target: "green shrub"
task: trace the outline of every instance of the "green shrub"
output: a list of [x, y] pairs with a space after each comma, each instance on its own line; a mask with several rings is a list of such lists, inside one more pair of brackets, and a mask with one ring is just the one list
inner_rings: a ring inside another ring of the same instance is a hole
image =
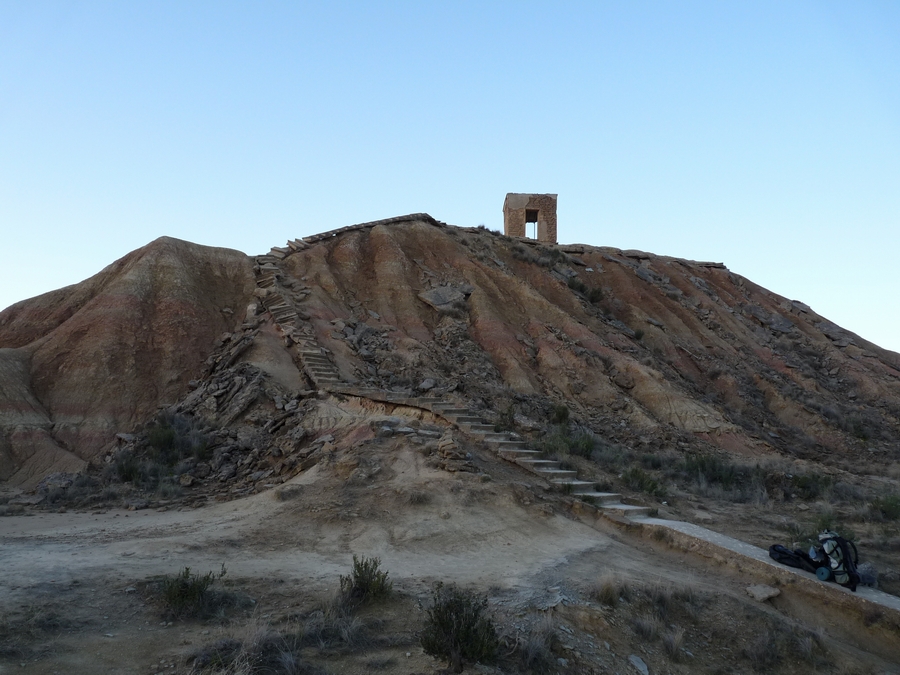
[[161, 598], [167, 614], [174, 618], [183, 617], [193, 617], [205, 615], [212, 607], [213, 595], [209, 589], [214, 582], [223, 578], [226, 574], [226, 569], [223, 563], [219, 573], [209, 572], [204, 575], [192, 573], [190, 567], [184, 567], [179, 574], [172, 576], [164, 576], [160, 586]]
[[209, 459], [208, 438], [208, 431], [202, 420], [184, 415], [163, 413], [152, 422], [147, 431], [147, 442], [150, 448], [149, 459], [167, 466], [173, 466], [184, 458], [191, 457], [198, 461]]
[[551, 409], [550, 422], [553, 424], [566, 424], [568, 421], [570, 416], [570, 412], [567, 406], [563, 404], [554, 404]]
[[869, 508], [872, 514], [876, 514], [880, 519], [893, 521], [900, 520], [900, 495], [896, 494], [892, 494], [887, 496], [877, 498], [872, 501]]
[[663, 465], [663, 458], [655, 454], [649, 453], [644, 453], [640, 459], [642, 464], [645, 468], [657, 470], [661, 469]]
[[600, 303], [603, 299], [603, 291], [598, 287], [594, 287], [589, 290], [587, 294], [587, 298], [590, 303], [595, 304]]
[[576, 434], [569, 436], [569, 453], [586, 458], [591, 458], [596, 443], [594, 438], [591, 434], [584, 432], [580, 432]]
[[567, 282], [569, 288], [578, 292], [584, 295], [588, 290], [586, 285], [576, 277], [570, 277]]
[[658, 481], [639, 467], [633, 467], [622, 473], [622, 478], [628, 487], [655, 496], [660, 497], [665, 496], [665, 491]]
[[388, 581], [388, 572], [379, 570], [381, 560], [377, 557], [367, 558], [358, 558], [354, 554], [353, 559], [353, 566], [350, 576], [340, 576], [340, 587], [342, 596], [353, 606], [362, 604], [386, 597], [392, 592], [392, 582]]
[[428, 610], [425, 625], [421, 635], [421, 644], [425, 653], [448, 662], [453, 672], [461, 673], [465, 662], [487, 662], [495, 657], [498, 647], [498, 640], [493, 622], [484, 613], [487, 606], [487, 598], [439, 583], [434, 586], [432, 607]]
[[597, 442], [592, 457], [593, 461], [603, 468], [608, 471], [617, 473], [628, 463], [633, 460], [633, 455], [632, 451], [622, 446], [613, 445], [603, 442]]
[[515, 412], [513, 406], [509, 405], [506, 409], [499, 412], [497, 422], [495, 425], [495, 432], [510, 431], [515, 430]]
[[560, 427], [545, 438], [540, 444], [539, 449], [545, 454], [554, 456], [571, 454], [591, 459], [597, 441], [591, 433], [583, 432], [571, 433], [566, 427]]
[[167, 467], [160, 463], [149, 459], [140, 459], [130, 450], [124, 450], [117, 454], [112, 465], [112, 470], [121, 482], [130, 482], [136, 487], [146, 490], [153, 490], [157, 488], [163, 476], [167, 474]]
[[738, 471], [735, 465], [712, 455], [691, 455], [684, 460], [684, 472], [697, 481], [709, 484], [717, 484], [727, 489], [735, 485], [738, 480]]
[[638, 328], [634, 333], [634, 339], [637, 340], [643, 340], [644, 338], [644, 329], [642, 328]]
[[803, 475], [794, 475], [792, 479], [792, 484], [798, 495], [803, 499], [809, 500], [818, 498], [824, 494], [832, 485], [832, 480], [830, 476], [817, 474], [816, 473]]
[[695, 483], [702, 492], [712, 487], [721, 490], [720, 498], [726, 498], [736, 502], [743, 502], [759, 499], [764, 503], [767, 498], [765, 483], [765, 472], [761, 467], [736, 464], [713, 455], [694, 454], [686, 458], [681, 469], [686, 478]]

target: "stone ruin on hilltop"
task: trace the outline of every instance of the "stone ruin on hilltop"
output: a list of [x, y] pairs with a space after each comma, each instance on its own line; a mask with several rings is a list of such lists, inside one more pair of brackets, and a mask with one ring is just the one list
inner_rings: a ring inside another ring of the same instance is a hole
[[508, 193], [505, 199], [503, 208], [504, 222], [504, 234], [508, 236], [527, 238], [527, 224], [535, 223], [536, 234], [533, 238], [541, 242], [553, 244], [557, 244], [557, 194]]

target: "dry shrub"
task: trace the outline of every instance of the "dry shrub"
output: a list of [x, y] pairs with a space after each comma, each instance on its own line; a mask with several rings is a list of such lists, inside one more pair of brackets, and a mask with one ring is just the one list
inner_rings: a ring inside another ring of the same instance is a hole
[[219, 573], [209, 572], [204, 575], [192, 573], [190, 567], [185, 567], [175, 576], [166, 575], [160, 581], [158, 586], [160, 598], [166, 615], [171, 618], [194, 617], [202, 618], [211, 616], [224, 607], [235, 604], [236, 598], [230, 593], [212, 590], [211, 586], [227, 574], [224, 563]]
[[679, 627], [675, 628], [663, 634], [662, 639], [663, 645], [666, 653], [672, 660], [676, 660], [680, 657], [684, 642], [685, 631]]
[[243, 631], [242, 639], [232, 637], [222, 639], [196, 650], [187, 660], [193, 664], [192, 673], [213, 672], [224, 675], [320, 675], [322, 671], [304, 661], [300, 654], [303, 644], [296, 635], [278, 633], [268, 626], [252, 620]]
[[558, 639], [555, 624], [551, 616], [546, 615], [531, 626], [527, 639], [517, 641], [516, 648], [516, 653], [519, 659], [520, 665], [524, 670], [539, 673], [545, 673], [554, 672], [557, 665], [553, 651]]
[[380, 559], [376, 557], [369, 558], [365, 557], [359, 558], [354, 554], [352, 570], [350, 576], [340, 576], [340, 586], [341, 592], [349, 606], [354, 606], [385, 598], [391, 594], [393, 584], [388, 579], [388, 572], [380, 570]]
[[431, 495], [424, 490], [410, 489], [402, 492], [402, 499], [404, 504], [412, 506], [423, 505], [429, 503], [431, 499]]
[[12, 612], [0, 612], [0, 657], [9, 656], [23, 657], [30, 652], [25, 645], [37, 641], [46, 643], [47, 638], [52, 634], [57, 634], [68, 624], [57, 611], [58, 608], [50, 604], [31, 604]]
[[608, 575], [601, 578], [599, 582], [590, 589], [589, 594], [591, 598], [600, 603], [610, 607], [615, 607], [621, 598], [629, 599], [631, 595], [631, 590], [629, 585], [623, 580], [618, 577], [612, 575]]
[[303, 486], [299, 485], [287, 485], [276, 489], [273, 494], [273, 498], [277, 501], [290, 501], [299, 498], [303, 492]]
[[646, 641], [654, 641], [658, 634], [660, 629], [660, 623], [657, 617], [651, 614], [645, 614], [634, 618], [631, 620], [631, 626], [637, 635]]
[[774, 632], [767, 630], [749, 641], [742, 651], [743, 655], [751, 664], [754, 669], [763, 672], [768, 672], [782, 660], [781, 650], [778, 641]]
[[357, 648], [365, 644], [368, 640], [365, 624], [359, 619], [351, 614], [353, 606], [348, 604], [346, 594], [337, 593], [319, 609], [307, 616], [298, 628], [298, 639], [302, 645], [314, 645], [321, 649], [339, 646], [351, 649]]
[[421, 644], [426, 654], [448, 661], [453, 672], [462, 672], [465, 662], [487, 662], [495, 657], [498, 647], [498, 641], [493, 621], [484, 614], [487, 604], [486, 598], [453, 586], [447, 586], [439, 583], [434, 586], [432, 607], [428, 611], [428, 616], [421, 634]]
[[659, 583], [653, 585], [647, 590], [656, 612], [661, 619], [667, 617], [673, 607], [675, 598], [673, 590], [666, 585]]

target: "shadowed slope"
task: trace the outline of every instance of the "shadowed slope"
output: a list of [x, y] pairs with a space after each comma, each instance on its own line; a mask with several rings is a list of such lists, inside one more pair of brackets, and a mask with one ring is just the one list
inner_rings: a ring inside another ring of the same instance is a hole
[[165, 237], [131, 253], [85, 282], [18, 303], [0, 314], [0, 347], [6, 348], [9, 377], [1, 393], [0, 407], [4, 412], [4, 477], [20, 483], [44, 472], [40, 469], [55, 462], [43, 460], [23, 463], [22, 457], [35, 455], [15, 440], [21, 427], [33, 428], [39, 416], [42, 444], [63, 449], [71, 456], [89, 460], [111, 442], [115, 433], [130, 429], [150, 417], [159, 405], [179, 396], [210, 352], [215, 337], [239, 323], [254, 287], [251, 262], [244, 254], [233, 250], [205, 247]]
[[[834, 325], [805, 306], [758, 287], [719, 264], [701, 263], [609, 248], [535, 246], [486, 232], [439, 228], [425, 222], [385, 225], [343, 234], [288, 256], [282, 267], [296, 279], [304, 277], [313, 290], [304, 305], [320, 342], [334, 353], [340, 371], [365, 384], [384, 387], [413, 386], [428, 376], [495, 410], [517, 399], [541, 398], [563, 402], [594, 428], [619, 439], [661, 446], [686, 433], [733, 451], [752, 455], [775, 449], [801, 455], [820, 451], [861, 452], [870, 445], [891, 441], [900, 429], [900, 357]], [[359, 321], [384, 335], [380, 349], [359, 349], [365, 341], [334, 332], [335, 321]], [[465, 307], [436, 309], [419, 298], [422, 292], [449, 287], [467, 291]]]

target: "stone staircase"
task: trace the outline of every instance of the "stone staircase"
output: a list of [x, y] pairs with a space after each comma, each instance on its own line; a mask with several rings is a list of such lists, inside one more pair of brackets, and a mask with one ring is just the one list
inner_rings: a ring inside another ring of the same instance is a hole
[[367, 388], [339, 386], [332, 389], [337, 393], [367, 398], [373, 400], [414, 407], [427, 410], [456, 425], [460, 430], [489, 448], [502, 458], [546, 480], [556, 489], [591, 504], [601, 511], [632, 517], [648, 516], [651, 511], [651, 507], [623, 503], [622, 494], [596, 491], [595, 482], [578, 480], [576, 471], [562, 468], [559, 461], [543, 458], [539, 451], [531, 449], [517, 434], [510, 432], [496, 432], [495, 427], [469, 409], [439, 397], [412, 397], [406, 394]]
[[282, 333], [298, 346], [297, 353], [304, 371], [317, 388], [328, 390], [343, 383], [338, 370], [313, 335], [311, 326], [303, 324], [307, 319], [283, 293], [278, 283], [282, 273], [278, 266], [279, 258], [271, 254], [256, 257], [256, 280], [258, 288], [268, 291], [261, 299], [262, 304], [270, 314]]
[[624, 503], [621, 494], [597, 491], [594, 482], [578, 479], [575, 471], [563, 469], [558, 461], [542, 458], [540, 452], [532, 449], [515, 433], [494, 431], [495, 427], [466, 407], [441, 397], [415, 396], [404, 393], [355, 386], [342, 380], [338, 370], [316, 339], [304, 316], [281, 291], [278, 281], [281, 274], [278, 263], [292, 253], [343, 232], [394, 222], [421, 220], [439, 226], [445, 225], [423, 213], [352, 226], [289, 242], [286, 248], [274, 247], [269, 255], [257, 256], [257, 286], [270, 290], [262, 302], [282, 332], [298, 345], [298, 353], [304, 370], [319, 390], [423, 409], [443, 418], [508, 461], [546, 480], [558, 490], [577, 498], [573, 504], [574, 512], [588, 508], [597, 516], [604, 514], [622, 517], [613, 519], [623, 527], [647, 529], [665, 528], [671, 536], [685, 538], [685, 550], [699, 550], [705, 556], [733, 562], [741, 569], [755, 566], [763, 575], [781, 577], [788, 582], [805, 584], [809, 592], [834, 601], [860, 604], [870, 612], [873, 605], [900, 615], [900, 599], [876, 590], [860, 587], [856, 594], [833, 584], [823, 584], [808, 573], [773, 563], [764, 550], [693, 524], [650, 517], [650, 507]]
[[[575, 496], [602, 511], [632, 517], [644, 516], [650, 513], [650, 507], [623, 503], [621, 494], [596, 491], [594, 483], [578, 479], [576, 471], [562, 468], [560, 461], [543, 458], [539, 452], [530, 448], [517, 434], [509, 432], [496, 432], [494, 426], [469, 409], [457, 403], [437, 397], [413, 397], [403, 393], [354, 386], [342, 380], [338, 369], [315, 338], [311, 326], [303, 324], [308, 317], [302, 315], [281, 290], [279, 280], [282, 274], [279, 264], [292, 250], [299, 250], [299, 244], [289, 242], [289, 248], [274, 247], [269, 254], [256, 257], [256, 281], [259, 288], [267, 290], [261, 301], [283, 334], [298, 346], [297, 352], [304, 371], [318, 389], [378, 401], [415, 407], [426, 410], [457, 426], [461, 431], [490, 449], [506, 460], [546, 480], [558, 491]], [[306, 239], [304, 245], [328, 238], [342, 232], [370, 227], [383, 223], [422, 220], [442, 225], [426, 214], [414, 214], [409, 216], [352, 226]]]
[[437, 220], [426, 213], [415, 213], [406, 215], [351, 225], [305, 237], [288, 241], [286, 247], [272, 247], [268, 255], [275, 260], [282, 260], [297, 251], [306, 249], [312, 244], [329, 239], [346, 232], [370, 229], [376, 226], [407, 222], [424, 222], [437, 227], [445, 227], [446, 223]]

